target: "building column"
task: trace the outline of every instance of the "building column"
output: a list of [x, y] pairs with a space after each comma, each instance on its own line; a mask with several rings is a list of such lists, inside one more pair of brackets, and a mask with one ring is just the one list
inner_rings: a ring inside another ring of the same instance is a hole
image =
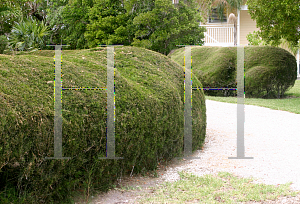
[[237, 21], [237, 45], [240, 46], [240, 10], [237, 11], [238, 16]]

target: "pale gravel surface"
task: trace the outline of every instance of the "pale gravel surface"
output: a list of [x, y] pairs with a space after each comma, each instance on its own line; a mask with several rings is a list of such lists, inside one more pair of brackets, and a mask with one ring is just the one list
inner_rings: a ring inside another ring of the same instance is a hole
[[[203, 153], [199, 152], [194, 155], [202, 158], [190, 161], [180, 169], [184, 169], [191, 173], [201, 176], [206, 173], [200, 169], [209, 169], [213, 172], [224, 171], [230, 172], [244, 177], [248, 177], [252, 176], [259, 179], [257, 182], [268, 184], [283, 184], [292, 181], [291, 189], [296, 190], [300, 190], [300, 114], [296, 114], [284, 111], [274, 110], [267, 108], [249, 105], [245, 105], [245, 157], [254, 157], [254, 159], [228, 159], [228, 157], [233, 157], [237, 156], [236, 150], [237, 142], [237, 136], [236, 132], [237, 128], [237, 104], [232, 104], [206, 100], [207, 114], [207, 131], [210, 136], [206, 138], [207, 144]], [[162, 178], [167, 181], [179, 179], [179, 175], [174, 174], [165, 174]]]
[[[236, 157], [237, 121], [237, 104], [233, 104], [206, 100], [207, 116], [207, 131], [204, 149], [196, 151], [193, 156], [202, 158], [197, 160], [175, 162], [171, 163], [165, 168], [160, 168], [159, 172], [160, 178], [143, 178], [139, 176], [134, 176], [131, 178], [123, 178], [121, 184], [144, 187], [140, 192], [152, 192], [145, 187], [154, 186], [166, 181], [175, 181], [179, 180], [179, 175], [176, 171], [184, 171], [200, 176], [207, 174], [214, 174], [220, 171], [230, 172], [239, 177], [254, 177], [254, 183], [260, 183], [276, 185], [292, 181], [291, 190], [300, 190], [300, 114], [296, 114], [267, 108], [249, 105], [245, 105], [245, 157], [254, 157], [254, 159], [228, 159], [228, 157]], [[133, 203], [139, 196], [136, 192], [122, 192], [114, 190], [108, 193], [99, 196], [91, 203]], [[244, 203], [300, 203], [300, 196], [289, 198], [281, 197], [277, 201], [258, 202], [250, 201]], [[149, 185], [142, 185], [145, 183]]]

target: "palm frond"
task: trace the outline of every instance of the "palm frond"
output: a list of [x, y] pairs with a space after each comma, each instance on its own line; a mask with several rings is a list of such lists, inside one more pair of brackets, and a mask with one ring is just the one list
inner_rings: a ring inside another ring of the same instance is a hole
[[12, 9], [6, 6], [0, 6], [0, 14], [3, 12], [8, 11], [12, 11]]
[[223, 18], [224, 12], [225, 14], [228, 13], [226, 12], [235, 14], [236, 17], [237, 15], [237, 10], [241, 9], [241, 6], [245, 4], [248, 1], [246, 0], [212, 0], [211, 7], [216, 8], [220, 19], [222, 20]]
[[26, 20], [19, 22], [17, 22], [14, 26], [10, 35], [10, 38], [9, 43], [11, 47], [12, 48], [22, 50], [31, 50], [36, 48], [40, 48], [43, 45], [44, 41], [43, 37], [49, 34], [48, 29], [48, 27], [43, 23], [45, 22], [39, 23], [35, 20], [31, 19], [26, 19]]

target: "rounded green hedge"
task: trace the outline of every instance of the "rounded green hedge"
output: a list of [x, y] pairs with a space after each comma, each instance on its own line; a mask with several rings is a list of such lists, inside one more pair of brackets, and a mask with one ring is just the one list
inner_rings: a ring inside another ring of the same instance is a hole
[[[282, 48], [267, 46], [256, 46], [252, 47], [245, 47], [245, 53], [244, 57], [245, 61], [245, 93], [246, 97], [267, 98], [282, 97], [288, 89], [294, 86], [295, 81], [297, 78], [297, 66], [295, 57], [290, 53]], [[192, 68], [193, 76], [198, 77], [204, 87], [213, 87], [222, 88], [220, 87], [236, 88], [236, 79], [237, 73], [236, 68], [237, 52], [236, 47], [192, 47], [192, 60], [193, 58]], [[236, 96], [236, 90], [206, 90], [205, 94], [213, 96]], [[178, 63], [183, 66], [184, 47], [173, 52], [169, 57]]]
[[263, 47], [255, 46], [257, 47], [250, 47], [245, 49], [245, 89], [246, 93], [251, 97], [264, 98], [278, 98], [283, 97], [285, 92], [290, 88], [294, 86], [295, 82], [297, 79], [297, 65], [295, 57], [290, 53], [284, 49], [276, 47], [267, 46]]
[[[184, 138], [184, 69], [163, 55], [146, 49], [131, 47], [115, 47], [115, 145], [115, 157], [124, 157], [124, 160], [101, 160], [97, 157], [106, 157], [106, 92], [102, 90], [72, 90], [62, 91], [62, 110], [63, 124], [62, 128], [63, 142], [63, 156], [72, 158], [68, 160], [45, 160], [45, 157], [54, 157], [54, 70], [53, 61], [54, 51], [21, 52], [17, 55], [1, 55], [0, 79], [3, 83], [0, 89], [0, 116], [1, 120], [0, 143], [1, 150], [0, 167], [1, 192], [9, 185], [15, 186], [16, 193], [22, 196], [26, 194], [27, 202], [61, 202], [68, 199], [72, 191], [82, 186], [90, 186], [105, 191], [122, 175], [130, 174], [134, 166], [134, 173], [140, 173], [142, 169], [155, 170], [159, 162], [163, 160], [168, 161], [177, 156], [183, 156]], [[62, 87], [106, 87], [107, 48], [98, 48], [87, 50], [62, 50]], [[204, 142], [206, 133], [206, 110], [204, 92], [199, 90], [193, 92], [192, 110], [193, 116], [193, 151], [201, 148]], [[200, 80], [193, 76], [193, 85], [201, 86]]]

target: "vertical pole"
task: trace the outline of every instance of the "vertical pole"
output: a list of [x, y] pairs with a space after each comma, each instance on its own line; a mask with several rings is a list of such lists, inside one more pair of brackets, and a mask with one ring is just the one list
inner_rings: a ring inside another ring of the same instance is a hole
[[300, 72], [299, 59], [299, 49], [298, 47], [297, 54], [297, 77], [300, 76]]
[[54, 142], [54, 157], [59, 158], [63, 157], [62, 156], [62, 112], [61, 93], [61, 87], [62, 83], [61, 78], [61, 50], [62, 46], [61, 45], [57, 45], [55, 51], [55, 107], [54, 126], [54, 135], [55, 133]]
[[237, 47], [237, 53], [238, 55], [237, 59], [238, 59], [237, 63], [238, 67], [237, 72], [237, 118], [237, 157], [244, 157], [245, 155], [244, 136], [244, 121], [245, 123], [244, 100], [245, 95], [244, 92], [244, 47]]
[[115, 80], [114, 55], [114, 46], [112, 45], [107, 45], [107, 119], [106, 140], [106, 157], [99, 157], [99, 159], [125, 159], [122, 157], [115, 157]]
[[[176, 45], [179, 46], [185, 46], [184, 67], [184, 155], [183, 159], [189, 160], [194, 159], [201, 159], [201, 157], [191, 157], [192, 151], [192, 68], [191, 63], [192, 65], [191, 50], [191, 46], [189, 45]], [[176, 157], [176, 159], [182, 159], [182, 157]]]
[[189, 157], [192, 153], [192, 113], [191, 100], [192, 92], [191, 71], [191, 46], [185, 46], [185, 73], [184, 88], [185, 92], [184, 105], [184, 132], [184, 157]]
[[245, 83], [244, 85], [245, 80], [244, 69], [244, 46], [240, 47], [237, 47], [237, 157], [230, 157], [227, 159], [253, 159], [253, 157], [245, 157], [244, 135], [244, 127], [245, 119], [244, 102], [245, 94], [244, 89]]
[[64, 45], [55, 45], [55, 70], [54, 91], [54, 112], [55, 110], [54, 119], [54, 157], [46, 157], [46, 159], [72, 159], [69, 157], [63, 157], [62, 154], [62, 90], [61, 69], [61, 54], [62, 46]]
[[234, 22], [234, 46], [237, 46], [237, 23], [235, 19]]
[[107, 50], [107, 155], [105, 155], [109, 158], [114, 158], [115, 156], [115, 132], [114, 109], [115, 106], [114, 101], [115, 94], [114, 87], [114, 47], [108, 45]]

